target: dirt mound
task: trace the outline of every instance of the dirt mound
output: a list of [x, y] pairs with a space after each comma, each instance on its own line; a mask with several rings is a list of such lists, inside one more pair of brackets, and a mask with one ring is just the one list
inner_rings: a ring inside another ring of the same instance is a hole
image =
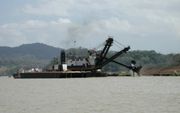
[[141, 73], [143, 75], [151, 75], [158, 76], [165, 75], [163, 76], [167, 75], [165, 76], [174, 75], [180, 75], [180, 66], [175, 66], [173, 67], [159, 68], [147, 68], [142, 70]]

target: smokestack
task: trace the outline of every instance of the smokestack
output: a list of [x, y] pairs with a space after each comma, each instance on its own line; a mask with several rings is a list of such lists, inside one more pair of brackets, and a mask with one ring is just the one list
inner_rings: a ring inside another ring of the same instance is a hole
[[60, 62], [61, 66], [63, 64], [65, 64], [65, 51], [63, 50], [61, 50], [60, 58]]

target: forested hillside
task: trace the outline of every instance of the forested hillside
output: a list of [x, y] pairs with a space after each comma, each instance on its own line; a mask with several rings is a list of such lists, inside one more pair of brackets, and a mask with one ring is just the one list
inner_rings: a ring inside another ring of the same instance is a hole
[[[50, 64], [52, 61], [54, 57], [58, 57], [61, 49], [46, 45], [44, 44], [36, 43], [34, 44], [25, 44], [21, 46], [12, 48], [8, 47], [0, 47], [0, 75], [11, 75], [11, 74], [16, 72], [20, 67], [26, 68], [39, 67], [43, 68]], [[144, 69], [145, 68], [154, 67], [165, 67], [176, 66], [180, 66], [180, 54], [170, 54], [166, 55], [158, 53], [154, 51], [131, 51], [126, 54], [124, 54], [116, 59], [116, 61], [118, 61], [127, 65], [130, 65], [131, 60], [136, 60], [137, 64], [138, 65], [142, 65]], [[67, 50], [66, 51], [66, 55], [69, 56], [80, 56], [87, 57], [88, 55], [88, 49], [82, 48], [72, 48]], [[119, 71], [126, 70], [125, 68], [116, 64], [112, 63], [110, 63], [103, 68], [103, 70], [110, 71]], [[115, 53], [115, 51], [110, 51], [108, 55], [109, 57]]]
[[35, 43], [33, 44], [25, 44], [18, 47], [13, 47], [15, 48], [9, 47], [0, 47], [0, 75], [8, 75], [16, 72], [19, 68], [24, 67], [22, 68], [40, 67], [44, 67], [49, 63], [52, 58], [58, 55], [61, 49], [59, 48], [57, 48], [43, 44], [39, 43]]

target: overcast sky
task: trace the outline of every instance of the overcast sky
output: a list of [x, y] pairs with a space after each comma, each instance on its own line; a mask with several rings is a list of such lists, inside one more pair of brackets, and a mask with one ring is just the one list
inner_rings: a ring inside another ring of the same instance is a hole
[[[105, 40], [108, 36], [112, 36], [117, 41], [125, 45], [130, 45], [133, 50], [155, 50], [162, 53], [180, 53], [180, 0], [0, 0], [0, 46], [17, 46], [22, 44], [39, 42], [54, 46], [56, 47], [67, 48], [78, 46], [93, 48], [97, 46]], [[76, 44], [73, 42], [76, 41]]]

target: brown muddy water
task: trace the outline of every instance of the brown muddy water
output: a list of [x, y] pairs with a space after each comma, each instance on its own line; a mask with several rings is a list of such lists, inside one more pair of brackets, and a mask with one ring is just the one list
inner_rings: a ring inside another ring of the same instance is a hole
[[180, 77], [113, 77], [91, 78], [81, 78], [59, 79], [15, 79], [11, 78], [1, 77], [0, 80], [0, 113], [180, 113]]

